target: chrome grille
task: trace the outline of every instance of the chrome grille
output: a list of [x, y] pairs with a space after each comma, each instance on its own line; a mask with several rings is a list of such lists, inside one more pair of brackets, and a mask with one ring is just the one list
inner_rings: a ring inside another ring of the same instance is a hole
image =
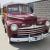
[[43, 33], [45, 31], [45, 27], [43, 26], [36, 28], [31, 27], [33, 28], [26, 28], [20, 29], [19, 27], [18, 31], [18, 35], [19, 34], [23, 35], [22, 34], [28, 35], [26, 34], [32, 34]]

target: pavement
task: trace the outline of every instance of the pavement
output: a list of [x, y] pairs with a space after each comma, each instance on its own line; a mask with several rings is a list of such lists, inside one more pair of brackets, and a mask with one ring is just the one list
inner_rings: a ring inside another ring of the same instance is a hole
[[4, 29], [1, 19], [2, 19], [2, 15], [0, 15], [0, 50], [50, 50], [50, 33], [49, 36], [44, 39], [40, 41], [28, 43], [29, 42], [23, 42], [19, 43], [9, 44], [8, 37], [4, 30]]

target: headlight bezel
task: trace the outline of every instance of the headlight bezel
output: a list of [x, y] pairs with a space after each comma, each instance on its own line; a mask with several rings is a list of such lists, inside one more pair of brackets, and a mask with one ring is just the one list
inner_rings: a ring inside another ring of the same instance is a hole
[[49, 21], [46, 21], [45, 25], [48, 26], [50, 25]]
[[17, 31], [18, 30], [18, 26], [15, 24], [11, 24], [11, 28], [10, 26], [11, 31]]

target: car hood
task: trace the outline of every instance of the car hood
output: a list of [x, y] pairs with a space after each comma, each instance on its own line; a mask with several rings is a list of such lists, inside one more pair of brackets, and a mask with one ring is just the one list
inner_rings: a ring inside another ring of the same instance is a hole
[[8, 19], [7, 22], [8, 24], [17, 23], [18, 24], [23, 23], [30, 24], [35, 23], [35, 22], [37, 19], [37, 17], [31, 14], [23, 14], [25, 15], [22, 14], [18, 15], [14, 15], [8, 14], [9, 21]]

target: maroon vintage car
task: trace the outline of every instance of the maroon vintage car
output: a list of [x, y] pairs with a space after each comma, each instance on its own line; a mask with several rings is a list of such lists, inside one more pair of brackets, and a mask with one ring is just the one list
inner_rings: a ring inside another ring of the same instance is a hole
[[49, 29], [49, 21], [45, 18], [40, 17], [42, 18], [40, 18], [36, 16], [33, 14], [33, 10], [29, 5], [25, 4], [7, 4], [9, 5], [4, 5], [3, 10], [3, 14], [2, 21], [4, 25], [5, 31], [7, 34], [9, 38], [9, 41], [10, 43], [15, 42], [23, 42], [28, 41], [28, 42], [41, 40], [46, 37], [47, 37]]

